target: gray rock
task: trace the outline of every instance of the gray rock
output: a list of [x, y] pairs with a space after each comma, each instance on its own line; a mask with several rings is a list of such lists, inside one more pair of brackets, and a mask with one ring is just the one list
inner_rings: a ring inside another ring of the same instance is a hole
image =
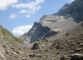
[[36, 43], [34, 43], [31, 49], [33, 50], [38, 49], [40, 49], [38, 44]]
[[73, 54], [69, 57], [71, 57], [71, 60], [83, 60], [83, 54], [80, 54], [77, 53]]

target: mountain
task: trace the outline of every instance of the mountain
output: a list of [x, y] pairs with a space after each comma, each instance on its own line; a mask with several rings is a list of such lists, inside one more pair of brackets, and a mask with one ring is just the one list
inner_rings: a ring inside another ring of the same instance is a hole
[[30, 31], [25, 34], [21, 36], [22, 41], [24, 41], [28, 46], [32, 45], [31, 48], [32, 53], [31, 56], [31, 60], [83, 60], [83, 0], [76, 0], [74, 1], [70, 4], [66, 4], [56, 13], [49, 15], [45, 15], [41, 17], [39, 21], [35, 22], [33, 26]]
[[19, 38], [17, 38], [11, 33], [6, 29], [1, 26], [0, 27], [0, 60], [83, 60], [83, 0], [76, 0], [74, 1], [70, 4], [66, 4], [56, 13], [49, 15], [45, 15], [41, 17], [39, 21], [35, 22], [33, 26], [30, 31], [26, 33]]
[[76, 0], [74, 1], [70, 4], [66, 4], [56, 13], [49, 15], [45, 15], [41, 17], [39, 21], [35, 22], [33, 26], [30, 31], [21, 36], [20, 38], [31, 50], [27, 50], [30, 52], [29, 56], [31, 60], [83, 60], [83, 0]]
[[39, 21], [35, 22], [33, 26], [30, 31], [21, 36], [20, 40], [21, 39], [23, 42], [24, 40], [24, 43], [28, 44], [28, 46], [35, 42], [35, 41], [42, 40], [47, 37], [60, 34], [61, 33], [65, 31], [66, 33], [69, 29], [70, 31], [73, 27], [79, 25], [77, 24], [83, 21], [83, 1], [81, 0], [76, 0], [74, 1], [70, 4], [66, 4], [56, 13], [49, 15], [45, 15], [41, 17]]

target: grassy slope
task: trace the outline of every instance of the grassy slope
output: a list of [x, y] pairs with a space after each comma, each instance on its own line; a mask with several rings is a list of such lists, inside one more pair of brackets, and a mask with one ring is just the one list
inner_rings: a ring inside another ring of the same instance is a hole
[[16, 41], [20, 43], [22, 43], [22, 41], [14, 36], [13, 35], [13, 34], [6, 29], [1, 26], [0, 27], [0, 35], [4, 37], [4, 38], [10, 42]]

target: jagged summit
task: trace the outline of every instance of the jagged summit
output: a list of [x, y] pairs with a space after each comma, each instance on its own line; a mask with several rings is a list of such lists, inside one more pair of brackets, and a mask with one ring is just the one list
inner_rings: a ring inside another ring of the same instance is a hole
[[71, 14], [72, 15], [74, 13], [79, 13], [83, 11], [83, 0], [76, 0], [70, 4], [65, 4], [58, 12], [58, 13], [63, 15], [64, 14]]

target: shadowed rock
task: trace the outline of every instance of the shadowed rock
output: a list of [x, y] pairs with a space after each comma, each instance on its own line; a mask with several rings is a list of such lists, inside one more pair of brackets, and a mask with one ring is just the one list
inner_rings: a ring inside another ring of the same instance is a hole
[[39, 49], [40, 49], [38, 44], [36, 43], [34, 43], [32, 49], [31, 47], [32, 50]]

